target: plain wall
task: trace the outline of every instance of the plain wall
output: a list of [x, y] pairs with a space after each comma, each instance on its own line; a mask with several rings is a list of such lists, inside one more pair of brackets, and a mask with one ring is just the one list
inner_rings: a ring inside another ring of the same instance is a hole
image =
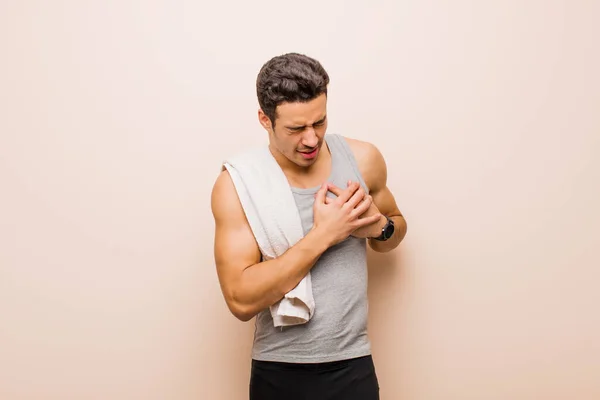
[[213, 226], [209, 194], [224, 157], [268, 139], [258, 123], [254, 83], [259, 67], [269, 58], [291, 50], [320, 59], [331, 74], [328, 131], [374, 142], [387, 158], [390, 186], [408, 222], [408, 236], [397, 250], [387, 255], [370, 254], [370, 331], [383, 400], [600, 399], [599, 233], [600, 219], [600, 103], [599, 2], [590, 1], [485, 1], [326, 2], [56, 1], [4, 1], [0, 2], [0, 392], [1, 400], [80, 400], [187, 399], [236, 400], [246, 398], [253, 323], [241, 323], [229, 314], [219, 288], [213, 258]]

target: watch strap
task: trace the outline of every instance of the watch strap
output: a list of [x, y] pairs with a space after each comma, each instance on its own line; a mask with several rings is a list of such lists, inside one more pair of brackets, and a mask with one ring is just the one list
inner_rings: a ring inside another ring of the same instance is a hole
[[389, 217], [385, 216], [385, 217], [387, 221], [383, 228], [382, 227], [381, 234], [377, 237], [373, 237], [374, 240], [381, 241], [385, 241], [389, 239], [389, 238], [386, 234], [386, 232], [389, 228], [390, 225], [394, 225], [394, 222]]

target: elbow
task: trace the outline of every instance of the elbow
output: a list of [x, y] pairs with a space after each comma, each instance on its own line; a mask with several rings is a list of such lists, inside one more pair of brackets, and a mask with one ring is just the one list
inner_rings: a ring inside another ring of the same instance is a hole
[[229, 309], [233, 316], [234, 316], [239, 320], [243, 322], [247, 322], [253, 318], [256, 314], [252, 308], [235, 298], [235, 296], [230, 296], [227, 300], [227, 304]]
[[397, 218], [394, 218], [395, 224], [395, 232], [397, 245], [401, 243], [404, 239], [407, 233], [407, 224], [406, 220], [403, 215], [398, 215]]
[[404, 217], [402, 216], [401, 220], [402, 222], [400, 228], [400, 241], [403, 241], [407, 234], [408, 226], [407, 228], [407, 223]]
[[243, 322], [247, 322], [251, 320], [254, 316], [255, 314], [252, 313], [240, 307], [234, 308], [235, 307], [230, 307], [231, 313], [239, 320]]

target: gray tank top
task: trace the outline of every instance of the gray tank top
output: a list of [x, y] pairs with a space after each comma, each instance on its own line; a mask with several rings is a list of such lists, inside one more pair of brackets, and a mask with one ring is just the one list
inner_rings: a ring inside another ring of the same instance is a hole
[[[311, 271], [312, 290], [315, 302], [315, 311], [311, 320], [306, 324], [275, 328], [269, 309], [264, 310], [257, 315], [256, 320], [252, 357], [257, 360], [302, 363], [328, 362], [368, 355], [371, 353], [370, 342], [367, 333], [367, 279], [366, 240], [350, 237], [344, 241], [328, 249], [319, 259]], [[364, 188], [368, 190], [359, 171], [355, 158], [345, 139], [341, 135], [326, 134], [325, 139], [332, 156], [332, 168], [329, 180], [339, 187], [345, 188], [348, 180], [359, 181]], [[301, 217], [304, 234], [308, 233], [313, 226], [313, 211], [314, 195], [319, 187], [305, 189], [291, 187]]]

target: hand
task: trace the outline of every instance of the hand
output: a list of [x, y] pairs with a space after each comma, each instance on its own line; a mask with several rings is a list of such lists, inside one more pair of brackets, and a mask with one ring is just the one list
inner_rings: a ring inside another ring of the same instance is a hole
[[[370, 224], [363, 226], [353, 231], [350, 235], [359, 238], [371, 238], [380, 236], [382, 230], [386, 220], [384, 216], [380, 212], [378, 208], [374, 203], [371, 196], [365, 194], [365, 198], [363, 202], [369, 205], [367, 210], [359, 216], [359, 219], [363, 219], [367, 217], [378, 216], [380, 217]], [[331, 184], [328, 187], [330, 192], [339, 197], [343, 193], [343, 189]], [[327, 198], [326, 201], [331, 203], [334, 199]], [[351, 181], [349, 181], [347, 185], [351, 186]]]
[[[377, 213], [367, 216], [359, 217], [367, 212], [371, 206], [372, 202], [358, 183], [352, 182], [346, 189], [342, 190], [331, 185], [324, 183], [315, 196], [315, 202], [313, 207], [314, 217], [313, 229], [322, 231], [331, 246], [332, 246], [346, 239], [354, 232], [369, 225], [373, 225], [381, 219], [381, 214]], [[327, 199], [326, 194], [329, 189], [335, 190], [339, 193], [335, 199]]]

